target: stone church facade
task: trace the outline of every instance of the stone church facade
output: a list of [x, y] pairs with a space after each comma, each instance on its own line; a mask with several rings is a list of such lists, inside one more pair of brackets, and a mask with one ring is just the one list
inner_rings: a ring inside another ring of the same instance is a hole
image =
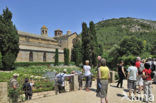
[[16, 62], [53, 62], [55, 61], [54, 57], [55, 55], [55, 51], [57, 47], [59, 51], [59, 62], [64, 62], [64, 53], [63, 49], [66, 48], [68, 48], [70, 52], [70, 58], [71, 56], [71, 51], [73, 46], [73, 42], [76, 37], [77, 37], [77, 33], [73, 33], [70, 31], [66, 31], [68, 32], [64, 35], [63, 36], [63, 31], [58, 29], [59, 30], [55, 30], [54, 34], [56, 35], [53, 37], [49, 37], [48, 34], [48, 28], [46, 26], [42, 26], [41, 31], [41, 35], [38, 35], [25, 32], [18, 31], [19, 37], [19, 46], [20, 50], [17, 57]]

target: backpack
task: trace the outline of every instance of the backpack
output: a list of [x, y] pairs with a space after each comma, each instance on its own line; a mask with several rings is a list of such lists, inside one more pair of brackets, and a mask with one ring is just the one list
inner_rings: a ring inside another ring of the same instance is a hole
[[32, 95], [32, 88], [30, 84], [31, 83], [24, 83], [23, 86], [23, 92], [24, 90], [26, 94]]
[[151, 75], [152, 80], [153, 79], [155, 74], [152, 70]]
[[57, 83], [60, 85], [62, 85], [63, 81], [63, 76], [64, 74], [60, 75], [57, 77]]
[[151, 70], [154, 71], [156, 70], [156, 66], [153, 61], [151, 65]]

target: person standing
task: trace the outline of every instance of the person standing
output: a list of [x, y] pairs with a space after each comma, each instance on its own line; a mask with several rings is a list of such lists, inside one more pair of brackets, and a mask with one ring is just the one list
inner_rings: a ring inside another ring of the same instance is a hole
[[145, 63], [145, 69], [143, 71], [144, 87], [144, 97], [145, 95], [144, 100], [146, 102], [150, 101], [148, 100], [152, 98], [152, 94], [151, 87], [152, 81], [151, 74], [152, 72], [150, 68], [150, 64], [149, 63]]
[[99, 79], [99, 75], [98, 77], [99, 73], [98, 75], [98, 70], [101, 65], [101, 56], [98, 56], [97, 58], [98, 62], [97, 69], [97, 87], [96, 92], [99, 92], [100, 88], [99, 90], [99, 85], [98, 84], [100, 80]]
[[23, 90], [25, 94], [25, 100], [31, 100], [32, 98], [32, 88], [30, 82], [29, 84], [29, 79], [27, 78], [25, 78], [25, 81], [23, 85]]
[[153, 62], [152, 65], [153, 63], [152, 69], [153, 67], [154, 78], [153, 76], [153, 81], [156, 85], [156, 58], [153, 58]]
[[105, 59], [101, 59], [101, 66], [99, 67], [98, 72], [99, 80], [100, 80], [98, 84], [99, 86], [99, 90], [100, 88], [99, 92], [97, 92], [96, 96], [101, 98], [101, 103], [104, 103], [104, 99], [106, 103], [108, 103], [107, 95], [108, 87], [108, 81], [110, 77], [110, 74], [109, 69], [106, 65], [106, 60]]
[[89, 91], [89, 89], [91, 82], [91, 70], [90, 72], [91, 68], [89, 64], [89, 60], [86, 60], [85, 63], [86, 65], [83, 66], [84, 74], [84, 75], [86, 79], [86, 91]]
[[137, 82], [138, 88], [138, 92], [140, 95], [143, 85], [142, 72], [144, 68], [144, 60], [142, 60], [142, 62], [140, 57], [137, 57], [136, 60], [135, 66], [137, 67], [138, 71]]
[[[60, 93], [66, 92], [65, 89], [65, 80], [66, 78], [74, 75], [75, 74], [67, 74], [67, 69], [65, 69], [64, 68], [63, 73], [59, 73], [57, 74], [55, 79], [56, 81], [56, 85], [59, 92]], [[57, 94], [57, 93], [56, 92], [56, 94]]]
[[117, 69], [119, 77], [119, 80], [117, 86], [118, 88], [120, 84], [120, 88], [122, 88], [123, 82], [123, 80], [126, 76], [124, 69], [124, 65], [123, 67], [124, 63], [122, 60], [118, 66], [118, 69]]
[[59, 92], [60, 93], [65, 92], [65, 84], [64, 79], [65, 81], [65, 75], [67, 71], [65, 68], [63, 71], [63, 73], [58, 73], [56, 76], [57, 80], [56, 80]]
[[130, 64], [131, 64], [130, 68], [129, 66], [127, 72], [128, 70], [127, 80], [128, 78], [128, 82], [129, 96], [130, 100], [132, 98], [131, 93], [132, 95], [132, 91], [134, 91], [134, 95], [136, 95], [136, 83], [138, 72], [137, 68], [136, 68], [134, 60], [133, 62], [132, 60]]
[[11, 96], [10, 96], [12, 103], [18, 103], [18, 95], [19, 97], [18, 91], [19, 85], [17, 79], [19, 75], [20, 74], [14, 73], [13, 76], [14, 77], [10, 79], [10, 88], [12, 92]]

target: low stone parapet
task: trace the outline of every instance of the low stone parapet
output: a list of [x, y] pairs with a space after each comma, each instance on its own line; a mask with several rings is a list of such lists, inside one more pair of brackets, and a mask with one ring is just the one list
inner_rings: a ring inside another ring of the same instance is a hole
[[8, 86], [7, 82], [0, 82], [0, 103], [8, 103]]
[[116, 72], [114, 71], [110, 71], [110, 78], [109, 82], [112, 83], [116, 82], [115, 81], [115, 76]]

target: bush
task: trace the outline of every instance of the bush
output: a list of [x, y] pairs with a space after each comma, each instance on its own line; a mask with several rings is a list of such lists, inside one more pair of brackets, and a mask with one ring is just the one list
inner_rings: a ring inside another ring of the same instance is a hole
[[56, 49], [55, 54], [55, 63], [54, 64], [55, 66], [58, 65], [59, 61], [58, 49]]
[[0, 69], [2, 69], [2, 56], [0, 51]]
[[[15, 67], [24, 67], [22, 66], [26, 67], [24, 66], [30, 66], [34, 65], [37, 66], [44, 65], [48, 66], [52, 64], [54, 64], [54, 62], [16, 62], [15, 65]], [[60, 62], [60, 64], [61, 64], [61, 63]]]
[[69, 65], [69, 49], [65, 48], [64, 49], [64, 65]]

